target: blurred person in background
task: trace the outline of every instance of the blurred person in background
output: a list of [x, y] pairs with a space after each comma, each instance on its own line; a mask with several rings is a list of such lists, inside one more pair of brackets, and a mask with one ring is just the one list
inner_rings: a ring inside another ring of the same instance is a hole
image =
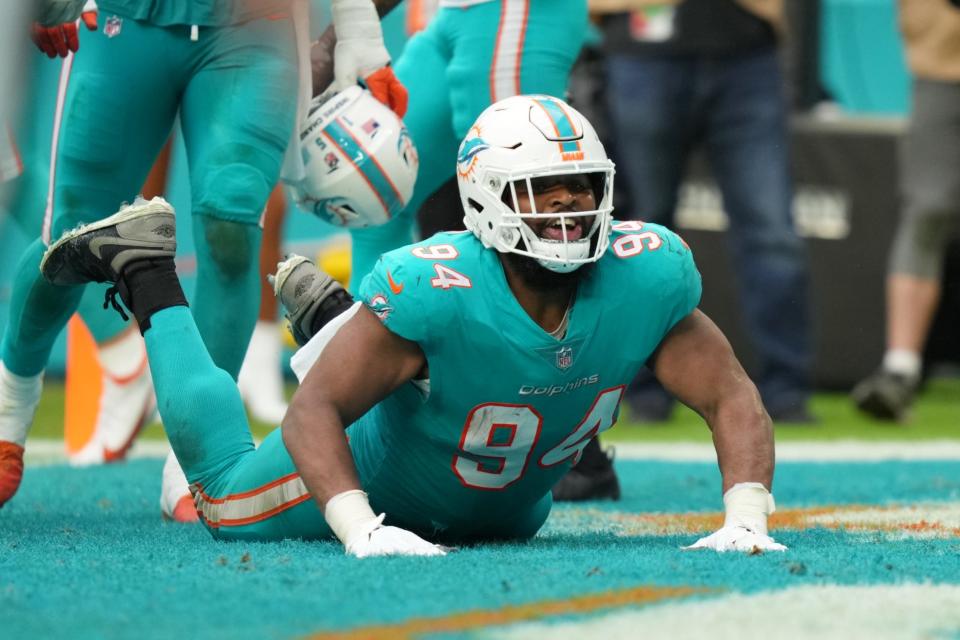
[[909, 67], [913, 74], [912, 111], [909, 129], [901, 144], [899, 165], [902, 202], [900, 221], [893, 239], [886, 282], [886, 350], [879, 369], [853, 389], [852, 398], [861, 411], [880, 419], [901, 421], [907, 418], [921, 379], [923, 350], [941, 295], [943, 270], [948, 245], [960, 228], [960, 0], [900, 0], [900, 21]]
[[[718, 183], [729, 220], [728, 241], [732, 250], [744, 317], [760, 363], [755, 375], [765, 405], [774, 421], [811, 422], [808, 406], [812, 360], [808, 302], [808, 272], [804, 245], [794, 229], [791, 210], [792, 188], [788, 157], [787, 109], [777, 44], [783, 28], [783, 0], [590, 0], [591, 10], [601, 16], [608, 59], [607, 97], [621, 180], [626, 181], [635, 209], [626, 216], [672, 226], [681, 182], [690, 152], [702, 146]], [[626, 395], [635, 419], [654, 422], [668, 419], [675, 400], [647, 373], [642, 373]]]
[[[47, 244], [65, 231], [136, 196], [178, 113], [190, 166], [194, 233], [197, 247], [197, 289], [192, 309], [207, 347], [217, 364], [236, 378], [258, 313], [260, 221], [267, 198], [276, 183], [298, 112], [298, 46], [302, 39], [292, 16], [302, 8], [297, 0], [245, 0], [237, 2], [185, 3], [169, 0], [101, 0], [99, 18], [90, 31], [76, 32], [83, 0], [43, 0], [33, 32], [34, 40], [50, 56], [65, 56], [51, 170], [51, 189], [42, 234], [22, 256], [14, 283], [10, 316], [0, 353], [0, 506], [14, 495], [22, 479], [24, 443], [40, 397], [43, 371], [55, 338], [79, 304], [84, 287], [52, 287], [39, 275], [38, 264]], [[336, 75], [340, 84], [373, 78], [383, 94], [402, 93], [389, 68], [376, 15], [370, 0], [334, 0], [333, 12], [343, 53]], [[67, 56], [83, 44], [83, 56]]]
[[23, 65], [15, 63], [21, 59], [28, 40], [26, 36], [31, 14], [29, 4], [25, 2], [17, 2], [5, 9], [5, 17], [0, 26], [0, 214], [5, 212], [6, 191], [3, 184], [19, 176], [23, 168], [21, 158], [12, 134], [13, 126], [19, 113], [23, 96], [22, 83], [22, 75]]

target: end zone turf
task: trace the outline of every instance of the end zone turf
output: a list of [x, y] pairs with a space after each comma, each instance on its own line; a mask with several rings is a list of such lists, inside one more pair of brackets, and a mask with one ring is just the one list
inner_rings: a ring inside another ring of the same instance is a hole
[[[719, 521], [719, 477], [715, 463], [632, 459], [616, 461], [623, 481], [623, 501], [557, 507], [541, 534], [529, 544], [480, 545], [442, 558], [395, 558], [359, 560], [345, 557], [339, 544], [291, 541], [273, 544], [216, 543], [200, 527], [162, 524], [158, 506], [160, 460], [148, 459], [99, 468], [73, 469], [61, 465], [28, 467], [21, 493], [0, 512], [0, 626], [3, 637], [164, 637], [294, 638], [346, 632], [353, 637], [553, 637], [634, 637], [642, 629], [646, 637], [697, 635], [699, 616], [711, 621], [711, 639], [743, 634], [743, 619], [726, 611], [735, 605], [747, 613], [784, 605], [779, 637], [817, 629], [829, 601], [831, 616], [855, 624], [864, 615], [866, 594], [929, 614], [921, 599], [940, 604], [956, 596], [960, 581], [960, 461], [780, 462], [775, 491], [781, 511], [773, 535], [792, 548], [787, 553], [750, 557], [678, 550]], [[951, 608], [910, 630], [960, 633]], [[850, 627], [848, 637], [861, 636], [860, 627]], [[837, 636], [835, 624], [820, 637]]]

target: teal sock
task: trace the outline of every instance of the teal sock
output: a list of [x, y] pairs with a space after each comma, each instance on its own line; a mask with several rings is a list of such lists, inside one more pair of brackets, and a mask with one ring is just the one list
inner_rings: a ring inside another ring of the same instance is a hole
[[150, 316], [150, 327], [144, 335], [152, 375], [163, 425], [177, 458], [190, 482], [198, 482], [209, 488], [243, 457], [255, 449], [243, 404], [237, 386], [229, 374], [215, 365], [204, 344], [190, 309], [184, 306], [173, 306], [158, 311]]
[[17, 266], [11, 296], [9, 321], [4, 335], [2, 347], [2, 360], [9, 371], [20, 376], [33, 376], [38, 374], [46, 367], [54, 342], [77, 307], [84, 290], [82, 286], [65, 287], [52, 285], [44, 279], [39, 270], [39, 265], [46, 247], [39, 238], [28, 247]]

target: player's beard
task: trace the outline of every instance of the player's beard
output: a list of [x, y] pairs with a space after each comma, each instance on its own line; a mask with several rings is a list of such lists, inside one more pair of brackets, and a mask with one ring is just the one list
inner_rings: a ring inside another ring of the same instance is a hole
[[536, 258], [509, 252], [501, 255], [509, 263], [512, 269], [528, 287], [539, 292], [556, 292], [561, 290], [574, 291], [580, 284], [591, 276], [595, 268], [596, 262], [585, 263], [573, 271], [565, 273], [555, 272], [541, 265]]

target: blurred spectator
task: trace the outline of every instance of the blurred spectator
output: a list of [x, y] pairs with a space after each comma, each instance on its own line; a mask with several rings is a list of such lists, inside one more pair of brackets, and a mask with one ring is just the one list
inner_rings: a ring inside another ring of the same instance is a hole
[[886, 350], [879, 370], [856, 386], [852, 395], [858, 407], [872, 416], [887, 420], [902, 420], [906, 418], [919, 384], [922, 365], [921, 355], [941, 294], [941, 282], [947, 246], [960, 227], [960, 64], [960, 6], [947, 0], [900, 0], [900, 20], [910, 68], [914, 76], [911, 125], [902, 143], [900, 163], [900, 187], [903, 197], [901, 216], [890, 253], [886, 286], [887, 307]]
[[[680, 184], [690, 152], [702, 144], [720, 189], [730, 224], [728, 236], [740, 289], [743, 314], [760, 362], [755, 377], [767, 409], [776, 421], [807, 422], [811, 352], [808, 323], [807, 268], [803, 243], [793, 229], [791, 213], [792, 187], [788, 164], [786, 105], [777, 48], [783, 21], [783, 0], [675, 0], [671, 2], [644, 0], [591, 0], [591, 9], [601, 14], [608, 60], [608, 101], [618, 161], [618, 180], [626, 182], [634, 204], [633, 211], [617, 213], [620, 218], [633, 217], [672, 226]], [[626, 396], [637, 419], [652, 421], [667, 419], [674, 401], [650, 375], [641, 374]]]

